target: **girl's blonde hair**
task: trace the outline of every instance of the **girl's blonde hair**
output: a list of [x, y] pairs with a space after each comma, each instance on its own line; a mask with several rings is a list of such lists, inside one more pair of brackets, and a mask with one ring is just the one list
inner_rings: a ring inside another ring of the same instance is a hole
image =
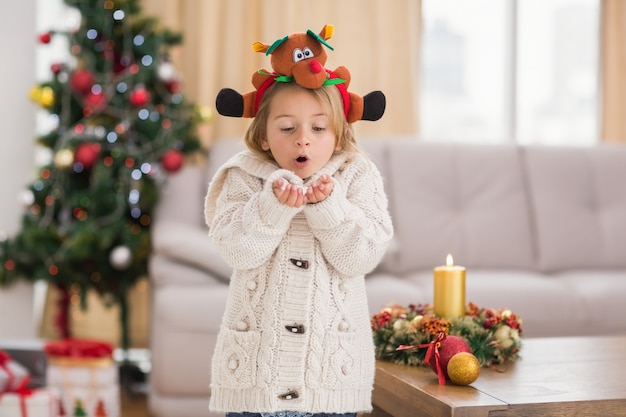
[[332, 127], [334, 131], [338, 145], [340, 145], [342, 150], [355, 152], [359, 151], [354, 132], [351, 125], [347, 122], [344, 111], [342, 97], [336, 86], [332, 85], [323, 86], [316, 89], [306, 89], [292, 82], [287, 83], [277, 82], [266, 90], [262, 98], [256, 115], [246, 132], [244, 139], [246, 146], [253, 152], [267, 159], [273, 160], [271, 153], [262, 149], [261, 142], [267, 136], [267, 123], [273, 99], [280, 91], [297, 88], [307, 91], [319, 101], [325, 111], [327, 111], [332, 121]]

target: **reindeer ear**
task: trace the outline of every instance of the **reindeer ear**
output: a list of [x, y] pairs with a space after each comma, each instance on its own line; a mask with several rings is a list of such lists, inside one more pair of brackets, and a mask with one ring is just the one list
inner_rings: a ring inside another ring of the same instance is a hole
[[253, 50], [256, 52], [266, 52], [268, 49], [269, 47], [270, 46], [261, 42], [255, 42], [252, 46]]
[[334, 32], [334, 26], [332, 25], [325, 25], [319, 33], [319, 35], [322, 39], [327, 40], [331, 38]]
[[[334, 50], [334, 48], [326, 42], [326, 41], [322, 36], [317, 34], [311, 30], [309, 28], [306, 33], [322, 44], [331, 50]], [[324, 31], [321, 32], [324, 33]]]
[[265, 50], [266, 54], [267, 55], [271, 54], [276, 48], [288, 40], [288, 36], [284, 36], [284, 37], [277, 40], [270, 46]]

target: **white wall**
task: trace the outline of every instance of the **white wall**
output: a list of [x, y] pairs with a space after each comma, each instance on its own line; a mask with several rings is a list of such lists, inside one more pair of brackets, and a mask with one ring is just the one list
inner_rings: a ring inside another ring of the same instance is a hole
[[[34, 164], [33, 153], [35, 137], [35, 118], [36, 108], [28, 97], [29, 91], [35, 83], [35, 48], [37, 44], [35, 4], [37, 0], [22, 0], [11, 4], [11, 11], [5, 11], [0, 29], [0, 196], [0, 233], [12, 234], [19, 230], [19, 222], [23, 208], [19, 199], [20, 193], [28, 183], [32, 181], [34, 174]], [[22, 284], [0, 292], [0, 339], [33, 337], [36, 333], [33, 311], [33, 290], [31, 285]]]

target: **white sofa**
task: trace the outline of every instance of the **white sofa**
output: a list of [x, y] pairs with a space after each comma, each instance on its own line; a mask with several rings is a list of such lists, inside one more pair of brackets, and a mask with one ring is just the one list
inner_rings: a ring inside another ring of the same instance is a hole
[[[612, 145], [581, 148], [532, 146], [424, 143], [410, 137], [361, 139], [364, 148], [377, 163], [385, 179], [396, 237], [380, 267], [366, 278], [371, 314], [390, 303], [432, 303], [434, 266], [443, 264], [447, 253], [452, 253], [457, 264], [467, 266], [467, 300], [484, 307], [509, 308], [523, 318], [524, 337], [626, 334], [626, 146]], [[149, 265], [153, 292], [151, 335], [152, 366], [149, 401], [153, 417], [181, 417], [207, 415], [210, 361], [225, 302], [230, 271], [208, 238], [203, 216], [203, 203], [207, 185], [217, 166], [242, 146], [239, 140], [221, 140], [210, 149], [207, 165], [187, 167], [169, 180], [153, 224], [153, 254]]]

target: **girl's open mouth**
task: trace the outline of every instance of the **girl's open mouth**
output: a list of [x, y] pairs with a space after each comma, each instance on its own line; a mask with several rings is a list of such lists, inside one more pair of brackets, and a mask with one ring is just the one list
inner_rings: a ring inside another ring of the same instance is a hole
[[294, 161], [295, 166], [298, 168], [302, 168], [307, 165], [309, 158], [306, 156], [298, 156]]

